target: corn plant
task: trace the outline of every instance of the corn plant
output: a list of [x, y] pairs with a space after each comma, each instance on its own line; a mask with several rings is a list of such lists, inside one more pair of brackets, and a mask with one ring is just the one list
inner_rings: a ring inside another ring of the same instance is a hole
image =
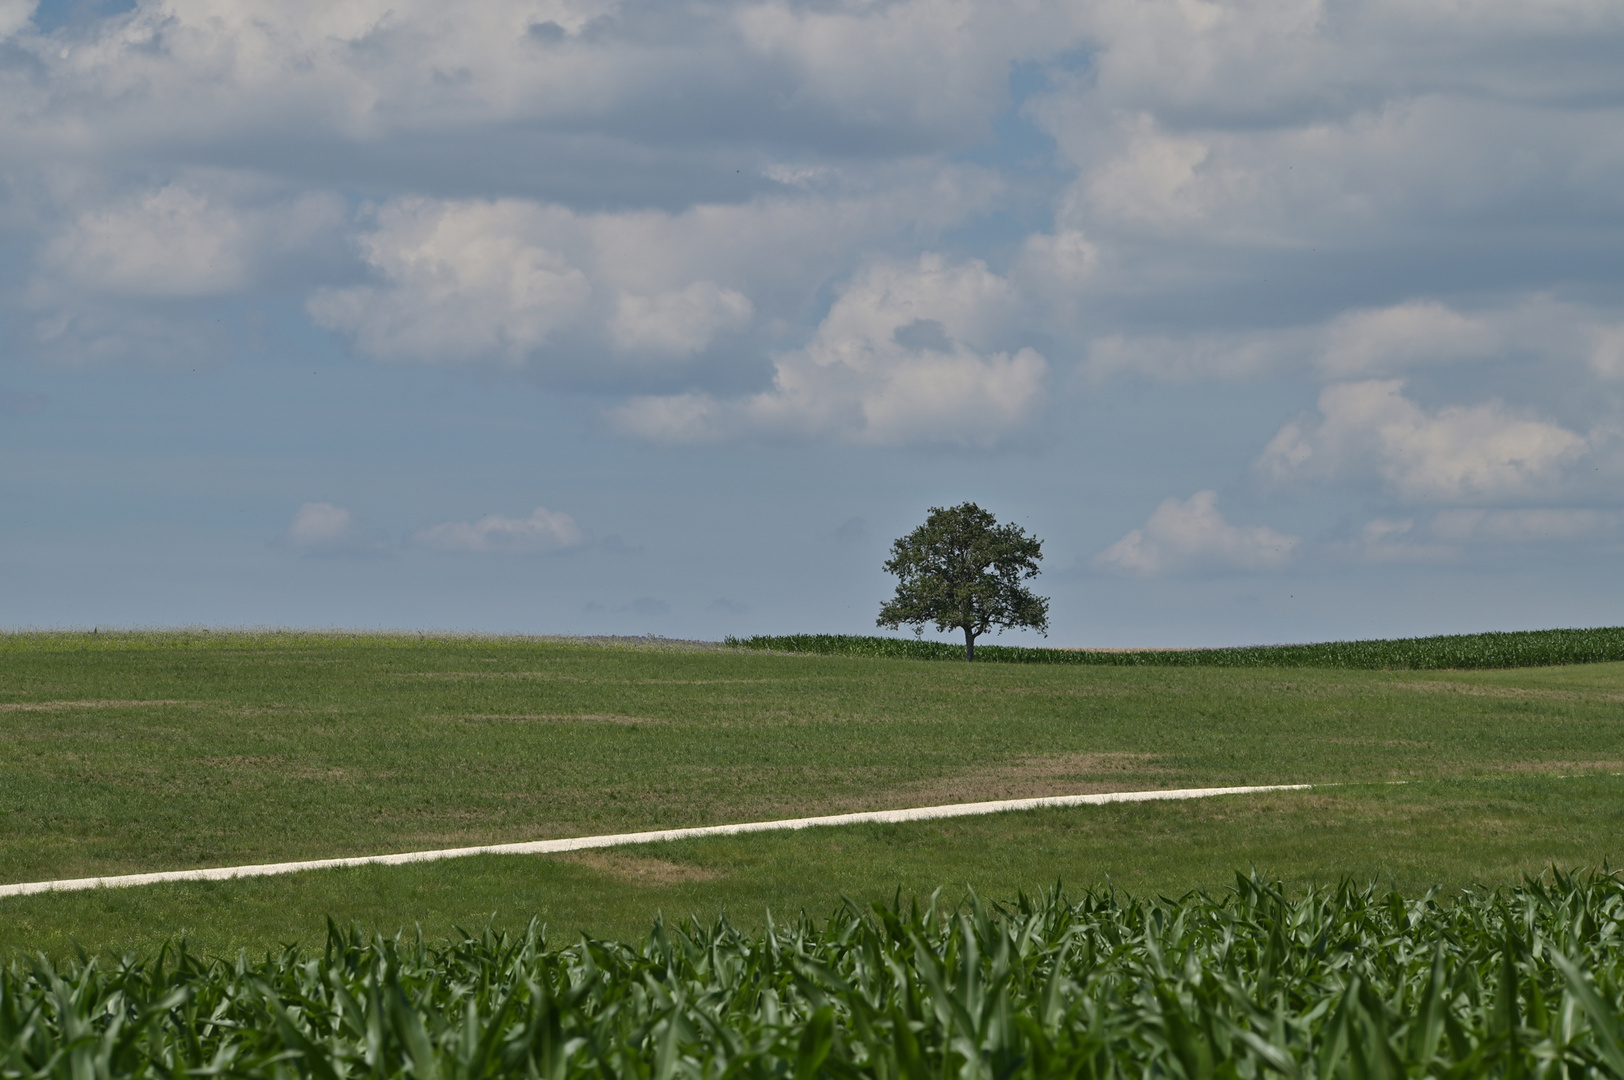
[[538, 925], [511, 935], [488, 929], [441, 946], [333, 928], [320, 952], [292, 947], [258, 961], [198, 957], [182, 944], [120, 962], [16, 960], [0, 975], [0, 1076], [9, 1078], [198, 1077], [455, 1080], [502, 1076], [644, 1080], [847, 1077], [988, 1080], [1034, 1077], [1323, 1078], [1624, 1076], [1624, 886], [1615, 876], [1553, 874], [1511, 889], [1413, 898], [1345, 884], [1292, 896], [1254, 874], [1224, 894], [1143, 901], [1094, 891], [1071, 903], [1059, 891], [998, 905], [971, 898], [950, 910], [937, 902], [843, 907], [820, 925], [806, 919], [748, 934], [721, 920], [710, 926], [657, 924], [639, 946], [591, 939], [552, 949]]

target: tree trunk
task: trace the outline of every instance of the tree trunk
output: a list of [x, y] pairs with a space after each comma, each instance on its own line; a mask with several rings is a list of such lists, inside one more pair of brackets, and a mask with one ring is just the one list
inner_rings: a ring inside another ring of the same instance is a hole
[[974, 658], [974, 647], [975, 633], [968, 627], [964, 627], [965, 641], [965, 658], [967, 662], [973, 662]]

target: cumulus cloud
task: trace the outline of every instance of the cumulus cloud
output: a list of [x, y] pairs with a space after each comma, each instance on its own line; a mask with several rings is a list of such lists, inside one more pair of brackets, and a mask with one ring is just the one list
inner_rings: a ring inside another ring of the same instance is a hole
[[1372, 380], [1327, 386], [1320, 395], [1318, 416], [1302, 416], [1281, 428], [1254, 464], [1259, 474], [1274, 483], [1306, 479], [1327, 481], [1373, 474], [1397, 496], [1407, 501], [1462, 502], [1524, 497], [1542, 492], [1591, 449], [1587, 438], [1550, 422], [1528, 417], [1497, 402], [1468, 406], [1449, 406], [1430, 412], [1403, 395], [1403, 380]]
[[1502, 346], [1502, 338], [1481, 320], [1468, 317], [1436, 301], [1411, 301], [1384, 308], [1350, 311], [1332, 320], [1324, 330], [1317, 357], [1318, 368], [1329, 377], [1341, 379], [1400, 371], [1423, 364], [1481, 357]]
[[0, 291], [0, 307], [11, 301], [22, 316], [14, 325], [31, 325], [27, 341], [37, 357], [71, 363], [137, 359], [168, 367], [210, 362], [224, 352], [241, 311], [219, 307], [335, 265], [342, 258], [341, 227], [348, 216], [341, 199], [328, 193], [290, 191], [284, 186], [217, 171], [189, 171], [186, 178], [118, 193], [76, 172], [47, 206], [36, 206], [35, 220], [50, 225], [25, 286], [10, 298]]
[[[1046, 392], [1075, 358], [1096, 382], [1129, 372], [1169, 381], [1309, 374], [1329, 382], [1317, 411], [1281, 428], [1256, 465], [1270, 482], [1371, 480], [1406, 502], [1483, 503], [1534, 498], [1598, 448], [1624, 369], [1616, 268], [1595, 253], [1616, 230], [1624, 172], [1618, 64], [1624, 13], [1586, 0], [1530, 5], [1373, 2], [1335, 11], [1320, 0], [1158, 0], [818, 3], [759, 0], [671, 7], [604, 0], [497, 0], [455, 13], [428, 0], [313, 2], [154, 0], [41, 35], [29, 25], [30, 3], [0, 0], [0, 222], [19, 267], [0, 287], [12, 350], [91, 360], [142, 351], [191, 360], [230, 353], [213, 317], [245, 295], [268, 306], [297, 295], [311, 319], [373, 358], [431, 363], [491, 362], [535, 370], [538, 381], [603, 392], [614, 431], [665, 444], [777, 435], [877, 445], [940, 443], [986, 448], [1016, 440], [1042, 418]], [[1494, 361], [1494, 402], [1433, 408], [1411, 399], [1393, 376], [1416, 374], [1430, 400], [1475, 400], [1460, 371]], [[343, 240], [345, 265], [278, 277], [276, 268]], [[1367, 541], [1370, 551], [1417, 543], [1414, 523]]]
[[318, 243], [343, 222], [341, 201], [325, 192], [267, 199], [262, 195], [230, 191], [230, 185], [172, 183], [136, 192], [80, 211], [45, 245], [40, 262], [41, 277], [35, 283], [36, 303], [46, 303], [68, 291], [62, 287], [139, 298], [207, 297], [243, 291], [267, 263], [290, 250]]
[[904, 0], [887, 4], [809, 5], [772, 1], [739, 5], [733, 18], [748, 49], [795, 74], [800, 109], [829, 113], [855, 128], [902, 135], [916, 146], [927, 141], [957, 140], [976, 133], [993, 118], [988, 106], [1003, 99], [1010, 60], [1053, 56], [1080, 39], [1085, 16], [1074, 4], [1028, 0], [993, 7], [956, 0]]
[[746, 398], [719, 401], [701, 393], [639, 398], [613, 410], [610, 419], [622, 432], [658, 442], [699, 442], [748, 433], [824, 436], [871, 444], [935, 443], [987, 446], [1020, 431], [1034, 415], [1047, 374], [1047, 361], [1032, 348], [995, 352], [986, 344], [1005, 333], [1016, 302], [1011, 284], [977, 260], [952, 262], [939, 255], [927, 255], [912, 263], [876, 262], [847, 285], [806, 348], [777, 356], [772, 389]]
[[[1519, 244], [1567, 245], [1612, 204], [1622, 162], [1611, 105], [1617, 74], [1598, 59], [1624, 31], [1616, 12], [1584, 3], [1489, 15], [1443, 5], [1370, 4], [1332, 19], [1318, 0], [1223, 5], [1175, 0], [1023, 1], [996, 9], [950, 0], [826, 6], [761, 0], [660, 12], [605, 0], [499, 0], [455, 17], [426, 0], [357, 0], [342, 7], [249, 0], [230, 9], [166, 0], [45, 37], [27, 30], [25, 3], [0, 16], [29, 62], [0, 97], [0, 143], [41, 177], [71, 159], [119, 186], [127, 160], [153, 161], [154, 176], [184, 160], [382, 200], [356, 250], [372, 280], [313, 287], [309, 314], [371, 356], [429, 361], [530, 362], [550, 348], [580, 375], [631, 358], [609, 382], [631, 392], [684, 385], [679, 376], [650, 384], [642, 358], [665, 357], [674, 370], [735, 334], [758, 333], [739, 347], [763, 358], [806, 331], [813, 298], [876, 252], [905, 261], [976, 209], [1009, 209], [1030, 196], [999, 185], [998, 168], [945, 167], [945, 156], [990, 139], [1017, 64], [1047, 80], [1020, 112], [1053, 136], [1076, 179], [998, 271], [1027, 295], [1030, 327], [1063, 342], [1086, 330], [1090, 371], [1151, 369], [1182, 377], [1271, 373], [1305, 335], [1280, 334], [1276, 286], [1314, 251], [1376, 252], [1360, 279], [1377, 282], [1414, 263], [1418, 244], [1439, 253], [1492, 244], [1518, 289], [1548, 286]], [[189, 177], [114, 194], [103, 207], [72, 207], [37, 247], [45, 274], [82, 290], [157, 297], [213, 297], [253, 286], [269, 239], [297, 230]], [[1327, 325], [1305, 348], [1328, 379], [1390, 375], [1420, 363], [1482, 355], [1493, 326], [1439, 301], [1376, 297]], [[1162, 293], [1181, 326], [1147, 338], [1113, 313], [1113, 300]], [[1200, 327], [1214, 291], [1227, 290], [1221, 331]], [[1593, 368], [1605, 375], [1618, 348], [1598, 341]], [[1091, 58], [1082, 72], [1052, 62], [1082, 48]], [[1541, 51], [1516, 47], [1537, 33]]]
[[[344, 5], [246, 0], [224, 9], [185, 0], [166, 0], [101, 20], [69, 43], [30, 35], [31, 57], [66, 97], [96, 101], [104, 113], [94, 124], [158, 138], [215, 136], [273, 117], [288, 125], [283, 141], [320, 145], [338, 137], [379, 143], [399, 134], [445, 138], [471, 126], [487, 126], [517, 139], [541, 130], [603, 132], [609, 139], [651, 144], [730, 139], [714, 120], [722, 112], [746, 138], [770, 137], [868, 151], [883, 141], [902, 145], [907, 154], [979, 136], [1002, 106], [1011, 59], [1052, 56], [1078, 40], [1078, 16], [1072, 5], [1046, 0], [992, 10], [954, 0], [917, 0], [852, 8], [820, 8], [771, 0], [677, 9], [607, 0], [496, 0], [456, 14], [429, 0], [355, 0]], [[12, 2], [0, 10], [0, 28], [20, 26], [27, 8]], [[613, 153], [616, 147], [580, 147], [560, 138], [560, 151]], [[43, 104], [34, 90], [24, 115]]]
[[528, 518], [517, 519], [493, 514], [472, 522], [448, 522], [419, 530], [412, 538], [416, 543], [435, 550], [453, 552], [530, 554], [555, 552], [580, 545], [584, 539], [582, 531], [570, 515], [537, 507]]
[[306, 502], [299, 507], [283, 538], [288, 547], [310, 554], [339, 554], [360, 555], [381, 553], [388, 545], [381, 534], [362, 525], [349, 510], [328, 502]]
[[1197, 176], [1212, 154], [1208, 143], [1198, 138], [1169, 136], [1158, 131], [1153, 117], [1141, 113], [1127, 128], [1121, 150], [1089, 175], [1086, 189], [1089, 202], [1106, 218], [1161, 227], [1171, 227], [1199, 221], [1207, 213], [1207, 205], [1212, 199], [1211, 182]]
[[700, 205], [676, 214], [648, 210], [581, 213], [557, 204], [518, 199], [482, 200], [395, 199], [376, 208], [371, 225], [356, 241], [374, 282], [316, 290], [306, 306], [316, 323], [351, 338], [359, 351], [379, 359], [430, 362], [496, 361], [605, 374], [620, 353], [631, 360], [620, 369], [629, 380], [637, 378], [639, 357], [683, 359], [705, 352], [721, 337], [748, 329], [758, 313], [754, 291], [771, 312], [798, 311], [808, 303], [860, 236], [872, 243], [925, 220], [949, 221], [982, 202], [988, 192], [973, 171], [949, 170], [924, 191], [904, 186], [874, 194], [818, 194], [726, 206]]
[[448, 203], [415, 198], [395, 202], [379, 212], [378, 228], [361, 240], [363, 257], [387, 284], [322, 290], [309, 301], [310, 314], [319, 324], [353, 336], [360, 351], [382, 359], [461, 360], [492, 356], [516, 365], [582, 312], [592, 292], [587, 276], [561, 253], [551, 235], [571, 224], [567, 211], [514, 201]]
[[238, 291], [246, 282], [249, 256], [242, 223], [230, 207], [215, 203], [198, 193], [173, 184], [139, 196], [122, 206], [84, 213], [47, 247], [45, 264], [90, 288], [141, 295], [192, 296]]
[[0, 0], [0, 42], [28, 26], [36, 8], [38, 0]]
[[1209, 490], [1196, 493], [1187, 500], [1169, 498], [1159, 505], [1143, 526], [1130, 531], [1092, 560], [1097, 568], [1146, 577], [1199, 569], [1270, 570], [1286, 565], [1301, 539], [1265, 526], [1239, 526], [1230, 524], [1217, 509], [1217, 492]]
[[710, 281], [700, 281], [682, 289], [647, 297], [621, 293], [610, 331], [614, 343], [623, 350], [683, 355], [697, 352], [706, 347], [719, 332], [740, 329], [749, 322], [753, 309], [751, 302], [742, 293], [721, 287]]
[[1053, 298], [1063, 298], [1088, 285], [1099, 271], [1100, 249], [1079, 229], [1062, 228], [1050, 233], [1033, 233], [1026, 237], [1017, 256], [1015, 270], [1022, 287], [1035, 293], [1048, 293]]
[[[1616, 84], [1584, 39], [1619, 41], [1624, 19], [1601, 5], [1571, 5], [1560, 17], [1488, 18], [1448, 5], [1365, 5], [1331, 19], [1319, 0], [1285, 0], [1241, 6], [1154, 1], [1096, 5], [1091, 22], [1097, 50], [1087, 73], [1063, 82], [1032, 110], [1080, 170], [1072, 200], [1077, 226], [1290, 251], [1328, 244], [1359, 251], [1429, 235], [1471, 240], [1487, 232], [1506, 237], [1528, 219], [1514, 211], [1536, 192], [1564, 191], [1577, 218], [1618, 166], [1616, 148], [1562, 96]], [[1518, 34], [1536, 34], [1571, 60], [1570, 66], [1516, 51]]]

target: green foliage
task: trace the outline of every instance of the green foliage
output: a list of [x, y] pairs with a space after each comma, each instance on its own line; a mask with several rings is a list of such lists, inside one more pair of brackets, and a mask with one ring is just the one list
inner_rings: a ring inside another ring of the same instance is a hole
[[198, 959], [183, 948], [117, 964], [17, 962], [0, 974], [0, 1077], [410, 1077], [414, 1080], [460, 1080], [494, 1076], [634, 1078], [878, 1078], [1195, 1077], [1624, 1076], [1624, 887], [1615, 877], [1558, 875], [1508, 890], [1416, 899], [1343, 885], [1293, 898], [1258, 876], [1240, 877], [1232, 893], [1145, 902], [1094, 892], [1072, 905], [1055, 894], [1002, 906], [971, 899], [952, 912], [903, 905], [845, 906], [820, 928], [809, 922], [748, 936], [721, 920], [709, 928], [657, 925], [639, 948], [597, 939], [549, 952], [535, 924], [520, 937], [486, 931], [438, 948], [331, 929], [320, 956], [290, 948], [259, 962]]
[[[981, 660], [1008, 663], [1241, 668], [1260, 667], [1299, 667], [1385, 670], [1494, 669], [1624, 661], [1624, 627], [1508, 632], [1385, 640], [1179, 650], [1108, 651], [998, 646], [983, 646], [979, 653]], [[804, 634], [725, 639], [725, 644], [737, 648], [782, 652], [924, 660], [958, 660], [960, 648], [946, 643], [852, 635]]]
[[904, 624], [920, 628], [932, 623], [939, 632], [955, 628], [965, 635], [964, 659], [974, 660], [974, 639], [990, 630], [1021, 627], [1047, 631], [1047, 599], [1035, 595], [1021, 583], [1038, 576], [1042, 542], [1014, 524], [1000, 525], [992, 514], [969, 502], [950, 508], [931, 507], [925, 523], [893, 544], [891, 555], [883, 569], [899, 578], [894, 598], [883, 605], [875, 624], [894, 629]]

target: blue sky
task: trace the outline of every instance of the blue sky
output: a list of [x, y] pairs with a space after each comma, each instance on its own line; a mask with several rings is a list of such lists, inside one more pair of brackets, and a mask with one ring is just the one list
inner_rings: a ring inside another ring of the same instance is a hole
[[0, 626], [278, 625], [680, 635], [873, 629], [888, 545], [934, 506], [973, 500], [1043, 537], [1053, 644], [1114, 646], [1261, 642], [1624, 622], [1624, 34], [1624, 5], [1583, 0], [1496, 2], [785, 0], [680, 4], [608, 0], [498, 0], [461, 8], [410, 0], [0, 3]]

